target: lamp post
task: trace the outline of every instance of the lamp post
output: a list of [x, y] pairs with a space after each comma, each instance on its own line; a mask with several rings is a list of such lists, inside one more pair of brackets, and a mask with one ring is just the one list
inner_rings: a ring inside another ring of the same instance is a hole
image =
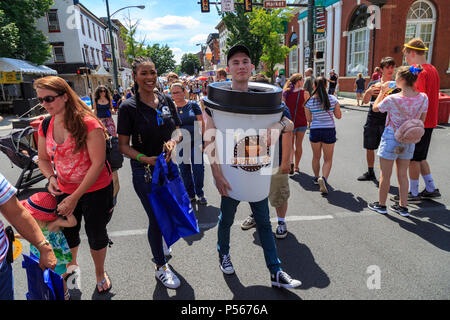
[[114, 89], [118, 89], [118, 78], [117, 63], [114, 46], [112, 28], [111, 17], [115, 14], [124, 9], [134, 7], [142, 9], [146, 8], [145, 7], [144, 5], [134, 6], [129, 6], [121, 8], [117, 10], [112, 14], [110, 15], [109, 5], [109, 1], [107, 0], [106, 0], [107, 16], [108, 21], [108, 25], [110, 40], [111, 49], [112, 53], [113, 67], [113, 77]]

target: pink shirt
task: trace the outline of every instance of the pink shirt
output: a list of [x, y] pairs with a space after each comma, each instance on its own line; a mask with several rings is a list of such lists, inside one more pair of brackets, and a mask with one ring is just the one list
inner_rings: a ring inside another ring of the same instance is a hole
[[[389, 112], [386, 121], [386, 127], [389, 127], [393, 129], [398, 129], [406, 120], [411, 119], [419, 119], [422, 113], [427, 112], [428, 108], [428, 98], [424, 93], [420, 93], [416, 96], [412, 97], [406, 97], [399, 94], [389, 95], [378, 105], [380, 112]], [[398, 106], [402, 109], [400, 111]]]
[[[72, 194], [80, 185], [87, 173], [92, 163], [86, 146], [76, 153], [74, 153], [75, 146], [75, 140], [71, 135], [61, 144], [57, 144], [53, 137], [53, 129], [54, 117], [52, 117], [47, 131], [46, 142], [46, 146], [47, 152], [53, 163], [56, 168], [58, 186], [61, 191], [68, 194]], [[87, 193], [99, 190], [108, 186], [112, 182], [112, 177], [105, 165], [102, 171], [96, 181], [87, 191]], [[95, 129], [99, 128], [103, 129], [99, 121], [91, 117], [85, 117], [84, 121], [87, 127], [88, 133]], [[38, 132], [40, 136], [44, 137], [42, 122]]]

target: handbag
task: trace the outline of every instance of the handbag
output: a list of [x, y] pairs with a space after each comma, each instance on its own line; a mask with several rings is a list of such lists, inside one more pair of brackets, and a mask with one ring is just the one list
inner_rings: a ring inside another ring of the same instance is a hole
[[22, 263], [22, 267], [26, 269], [28, 286], [28, 292], [26, 295], [27, 300], [64, 300], [64, 290], [62, 277], [52, 270], [47, 269], [43, 272], [39, 265], [39, 259], [31, 253], [30, 256], [23, 254], [24, 261]]
[[157, 159], [152, 178], [152, 190], [148, 197], [149, 201], [154, 213], [162, 234], [167, 245], [170, 246], [175, 243], [178, 239], [196, 234], [200, 232], [197, 220], [188, 195], [182, 180], [179, 174], [177, 166], [172, 162], [166, 163], [165, 158], [165, 153], [162, 153]]

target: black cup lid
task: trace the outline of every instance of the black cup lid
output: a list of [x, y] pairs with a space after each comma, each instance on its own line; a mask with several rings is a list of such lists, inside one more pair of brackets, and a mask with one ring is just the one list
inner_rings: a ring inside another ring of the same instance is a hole
[[272, 114], [282, 112], [284, 108], [281, 102], [282, 94], [281, 88], [268, 84], [256, 82], [249, 82], [248, 85], [249, 92], [235, 91], [231, 90], [231, 82], [215, 82], [208, 85], [208, 96], [204, 98], [205, 105], [213, 109], [227, 112], [249, 114]]

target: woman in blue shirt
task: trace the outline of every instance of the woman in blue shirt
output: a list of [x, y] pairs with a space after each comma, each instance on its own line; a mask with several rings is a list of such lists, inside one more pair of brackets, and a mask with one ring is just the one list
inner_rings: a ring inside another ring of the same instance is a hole
[[[185, 187], [192, 202], [196, 201], [197, 194], [199, 204], [204, 205], [208, 204], [203, 192], [204, 181], [203, 145], [202, 140], [205, 126], [202, 115], [202, 111], [197, 102], [185, 99], [185, 86], [180, 82], [176, 82], [171, 85], [171, 96], [177, 108], [177, 112], [182, 124], [181, 127], [183, 134], [183, 138], [182, 147], [179, 154], [179, 159], [178, 163]], [[190, 150], [186, 151], [185, 155], [183, 151], [190, 146]]]
[[112, 118], [112, 114], [115, 114], [112, 101], [111, 95], [108, 89], [105, 86], [101, 85], [95, 90], [94, 106], [94, 110], [95, 114], [102, 122], [111, 136], [116, 136], [116, 127], [113, 119]]

